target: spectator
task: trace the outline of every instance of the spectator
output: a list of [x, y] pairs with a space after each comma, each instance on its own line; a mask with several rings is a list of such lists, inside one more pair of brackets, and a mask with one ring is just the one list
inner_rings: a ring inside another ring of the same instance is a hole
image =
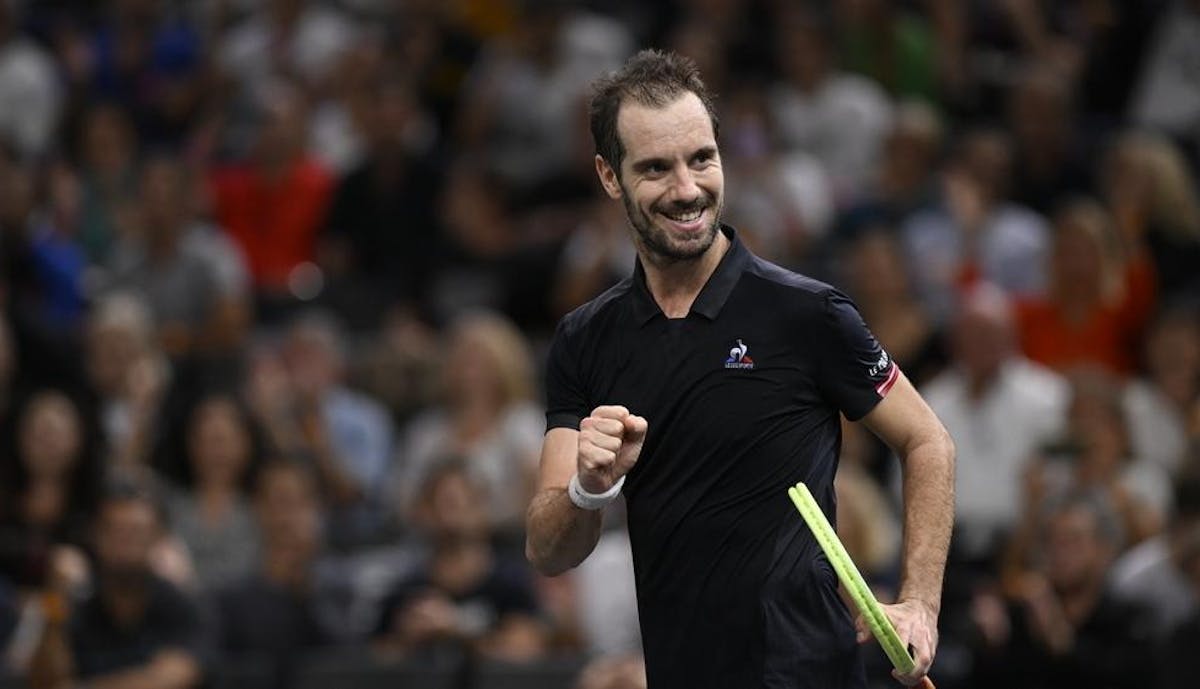
[[91, 261], [102, 262], [106, 260], [114, 243], [121, 234], [136, 195], [139, 139], [126, 111], [114, 104], [98, 104], [86, 110], [82, 118], [80, 140], [80, 170], [83, 186], [83, 224], [79, 239]]
[[443, 403], [413, 420], [407, 430], [399, 476], [400, 506], [406, 513], [419, 505], [420, 487], [427, 484], [428, 476], [442, 456], [462, 456], [472, 479], [489, 488], [486, 497], [489, 520], [493, 527], [512, 537], [522, 532], [525, 506], [531, 496], [544, 419], [532, 400], [535, 385], [528, 343], [509, 321], [495, 315], [479, 314], [462, 319], [450, 330], [443, 367]]
[[[1106, 576], [1122, 542], [1120, 520], [1103, 494], [1073, 493], [1048, 505], [1039, 518], [1038, 548], [1044, 564], [1020, 578], [1008, 602], [993, 615], [977, 614], [983, 645], [971, 686], [984, 688], [1018, 686], [1030, 689], [1067, 689], [1090, 687], [1134, 688], [1152, 685], [1154, 672], [1148, 624], [1140, 610], [1116, 598], [1106, 586]], [[976, 611], [985, 609], [977, 600]]]
[[1164, 137], [1151, 133], [1127, 132], [1119, 137], [1111, 147], [1104, 162], [1101, 184], [1104, 198], [1112, 213], [1120, 236], [1144, 241], [1155, 266], [1161, 291], [1166, 299], [1200, 297], [1200, 277], [1194, 267], [1200, 263], [1200, 194], [1197, 190], [1196, 178], [1179, 149]]
[[540, 323], [548, 301], [549, 279], [557, 254], [556, 245], [536, 236], [526, 235], [512, 193], [492, 171], [481, 168], [472, 160], [457, 160], [450, 164], [444, 189], [438, 205], [440, 226], [446, 230], [444, 251], [438, 258], [427, 294], [427, 309], [436, 323], [450, 322], [474, 310], [483, 309], [501, 311], [520, 323]]
[[918, 292], [937, 320], [943, 320], [949, 315], [957, 291], [981, 281], [990, 282], [1017, 296], [1041, 294], [1046, 284], [1044, 263], [1050, 247], [1048, 229], [1042, 216], [1009, 200], [1012, 171], [1012, 153], [1010, 140], [997, 130], [975, 130], [961, 136], [956, 154], [944, 171], [941, 202], [910, 217], [901, 228], [913, 274], [918, 280]]
[[1194, 81], [1189, 67], [1200, 54], [1200, 4], [1195, 0], [1174, 0], [1159, 17], [1144, 68], [1133, 98], [1129, 115], [1135, 123], [1189, 142], [1194, 147], [1200, 143], [1197, 131], [1200, 124], [1200, 87]]
[[893, 108], [885, 93], [875, 82], [860, 76], [837, 71], [827, 28], [803, 10], [785, 13], [775, 25], [775, 42], [780, 69], [785, 78], [770, 93], [770, 111], [783, 146], [788, 149], [804, 151], [816, 157], [832, 179], [836, 199], [853, 198], [864, 188], [869, 170], [875, 169], [883, 140], [891, 125]]
[[295, 79], [303, 88], [318, 91], [328, 86], [327, 81], [337, 60], [356, 40], [356, 28], [343, 13], [332, 7], [300, 0], [271, 0], [256, 4], [251, 15], [220, 36], [219, 43], [215, 48], [215, 57], [225, 76], [235, 81], [247, 95], [254, 97], [276, 79]]
[[843, 63], [852, 71], [871, 78], [894, 96], [902, 98], [916, 98], [932, 103], [938, 98], [937, 47], [934, 34], [926, 18], [921, 14], [903, 9], [886, 0], [836, 2], [840, 51]]
[[246, 493], [262, 455], [261, 441], [247, 410], [232, 396], [213, 394], [201, 398], [187, 418], [185, 479], [184, 489], [175, 494], [169, 503], [172, 526], [190, 552], [199, 587], [210, 591], [248, 575], [258, 559], [259, 538]]
[[91, 389], [98, 398], [100, 419], [108, 447], [115, 464], [128, 468], [141, 466], [147, 457], [153, 438], [154, 424], [164, 392], [171, 375], [170, 365], [157, 346], [150, 313], [142, 300], [130, 294], [113, 293], [102, 298], [93, 308], [86, 327], [84, 347], [85, 369]]
[[742, 237], [760, 254], [787, 264], [796, 264], [807, 258], [816, 244], [827, 235], [834, 215], [836, 201], [833, 185], [821, 161], [807, 151], [780, 151], [776, 146], [777, 135], [767, 111], [767, 93], [764, 85], [751, 82], [733, 88], [722, 116], [727, 144], [722, 151], [723, 165], [730, 171], [731, 186], [723, 213], [725, 221], [738, 227]]
[[924, 383], [945, 365], [946, 354], [939, 328], [915, 294], [914, 282], [899, 242], [886, 226], [873, 226], [862, 231], [846, 247], [844, 264], [847, 289], [882, 346], [916, 385]]
[[338, 185], [323, 232], [323, 264], [330, 277], [332, 290], [337, 285], [347, 290], [346, 309], [360, 317], [356, 319], [376, 326], [380, 310], [398, 302], [410, 308], [421, 308], [432, 267], [430, 259], [438, 248], [441, 232], [438, 224], [436, 200], [440, 192], [439, 169], [420, 148], [419, 135], [425, 115], [410, 85], [391, 79], [380, 79], [373, 90], [367, 123], [369, 153], [363, 163], [352, 170]]
[[313, 298], [313, 287], [304, 282], [305, 270], [296, 270], [314, 260], [317, 233], [324, 219], [333, 183], [330, 173], [306, 150], [305, 135], [306, 110], [303, 97], [295, 88], [279, 83], [264, 91], [259, 101], [256, 147], [249, 161], [217, 169], [212, 178], [212, 191], [217, 221], [230, 235], [245, 255], [258, 296], [269, 305], [289, 302], [289, 294], [304, 298]]
[[901, 533], [899, 526], [900, 519], [880, 484], [868, 471], [868, 463], [873, 445], [872, 438], [863, 426], [852, 423], [842, 418], [843, 445], [839, 458], [839, 469], [834, 483], [837, 498], [836, 513], [837, 531], [851, 557], [871, 585], [895, 590], [895, 576], [900, 559]]
[[432, 547], [428, 562], [401, 583], [385, 603], [377, 640], [378, 645], [391, 651], [410, 652], [441, 643], [460, 643], [486, 656], [508, 660], [526, 661], [538, 658], [546, 651], [546, 634], [539, 620], [529, 570], [523, 561], [510, 561], [494, 551], [490, 541], [493, 529], [487, 510], [487, 491], [474, 478], [464, 462], [445, 459], [425, 475], [415, 516]]
[[1013, 199], [1043, 215], [1054, 213], [1057, 204], [1064, 198], [1085, 193], [1091, 181], [1091, 172], [1081, 153], [1073, 122], [1074, 107], [1070, 82], [1060, 76], [1052, 65], [1034, 63], [1022, 71], [1009, 91], [1007, 107], [1008, 126], [1014, 134], [1015, 154]]
[[1193, 459], [1190, 467], [1175, 480], [1173, 508], [1166, 530], [1123, 554], [1114, 566], [1111, 579], [1115, 593], [1147, 609], [1150, 614], [1156, 639], [1162, 640], [1200, 608], [1200, 597], [1188, 581], [1188, 552], [1198, 543], [1194, 543], [1200, 524], [1200, 465]]
[[22, 14], [17, 3], [5, 2], [0, 4], [0, 101], [11, 105], [0, 109], [0, 137], [15, 148], [22, 159], [32, 160], [48, 153], [54, 141], [63, 105], [63, 95], [56, 73], [56, 67], [50, 56], [32, 40], [20, 34]]
[[349, 547], [379, 540], [384, 519], [379, 489], [389, 472], [394, 440], [391, 420], [385, 409], [374, 399], [345, 386], [346, 370], [350, 354], [335, 320], [314, 312], [296, 320], [289, 329], [280, 362], [260, 361], [251, 378], [251, 404], [275, 446], [288, 455], [312, 459], [321, 487], [332, 504], [330, 539], [338, 547]]
[[189, 353], [232, 348], [241, 338], [248, 312], [247, 293], [241, 256], [234, 247], [223, 242], [212, 229], [197, 221], [190, 207], [189, 180], [181, 164], [171, 157], [161, 156], [147, 161], [143, 166], [140, 189], [140, 202], [135, 221], [136, 230], [119, 241], [109, 262], [115, 287], [144, 295], [157, 326], [158, 336], [168, 354], [182, 355]]
[[131, 484], [118, 484], [107, 491], [98, 506], [94, 537], [96, 577], [93, 594], [70, 611], [69, 619], [49, 619], [30, 670], [30, 685], [37, 689], [52, 689], [75, 686], [80, 682], [101, 686], [148, 686], [176, 689], [199, 686], [211, 657], [209, 635], [198, 607], [177, 588], [151, 572], [152, 553], [164, 530], [160, 507], [148, 493]]
[[331, 644], [339, 640], [338, 594], [320, 574], [318, 562], [323, 550], [320, 503], [313, 475], [301, 465], [278, 459], [264, 466], [258, 477], [255, 500], [256, 520], [262, 535], [262, 552], [256, 570], [218, 593], [217, 602], [221, 624], [220, 644], [232, 660], [263, 659], [272, 664], [277, 686], [287, 687], [292, 665], [304, 651]]
[[[1163, 647], [1160, 655], [1162, 682], [1163, 689], [1184, 689], [1194, 682], [1190, 652], [1194, 647], [1195, 636], [1200, 632], [1200, 612], [1193, 606], [1190, 617], [1176, 627]], [[1189, 532], [1180, 539], [1178, 553], [1179, 567], [1185, 574], [1192, 591], [1193, 599], [1200, 599], [1200, 526], [1193, 524]]]
[[0, 459], [0, 577], [21, 588], [39, 588], [47, 581], [61, 558], [76, 557], [63, 554], [64, 547], [77, 549], [85, 545], [89, 526], [94, 518], [100, 484], [103, 474], [99, 433], [77, 402], [61, 390], [44, 389], [35, 392], [16, 406], [11, 423], [2, 430], [5, 446]]
[[881, 223], [891, 226], [900, 226], [907, 217], [933, 201], [935, 165], [944, 139], [943, 124], [936, 111], [929, 105], [919, 101], [906, 101], [898, 105], [892, 127], [883, 141], [880, 160], [862, 195], [854, 200], [841, 220], [843, 231], [850, 235], [844, 239], [853, 239], [859, 229], [869, 228], [872, 224]]
[[1031, 562], [1038, 525], [1036, 507], [1046, 500], [1078, 490], [1091, 490], [1103, 495], [1119, 516], [1125, 544], [1136, 545], [1158, 534], [1170, 509], [1171, 490], [1168, 476], [1160, 467], [1131, 454], [1128, 428], [1119, 383], [1102, 373], [1078, 373], [1073, 378], [1064, 439], [1047, 447], [1027, 469], [1022, 521], [1010, 544], [1006, 577], [1011, 580], [1013, 572]]
[[1144, 375], [1126, 385], [1124, 402], [1128, 414], [1132, 445], [1136, 455], [1171, 473], [1175, 473], [1186, 450], [1188, 415], [1200, 397], [1200, 316], [1194, 308], [1178, 307], [1165, 310], [1156, 317], [1144, 334], [1143, 347]]
[[631, 50], [631, 40], [625, 28], [609, 19], [574, 10], [567, 3], [523, 3], [522, 15], [511, 34], [497, 38], [484, 46], [482, 55], [463, 87], [463, 102], [456, 131], [462, 150], [482, 154], [484, 165], [498, 174], [500, 181], [520, 195], [533, 192], [560, 177], [575, 174], [569, 165], [576, 127], [572, 125], [587, 83], [607, 70], [616, 69]]
[[207, 84], [200, 33], [176, 12], [169, 11], [159, 3], [127, 0], [108, 4], [95, 30], [80, 49], [87, 58], [76, 65], [85, 72], [68, 75], [79, 81], [89, 100], [118, 103], [128, 111], [142, 139], [151, 144], [173, 146], [182, 142], [199, 111]]
[[954, 438], [959, 453], [956, 469], [956, 552], [970, 561], [987, 561], [995, 556], [1004, 539], [1020, 520], [1022, 476], [1027, 464], [1062, 434], [1069, 391], [1065, 380], [1022, 357], [1017, 348], [1012, 304], [997, 287], [982, 285], [964, 295], [952, 326], [952, 367], [922, 388], [922, 394]]
[[601, 293], [632, 273], [637, 255], [627, 237], [627, 225], [622, 207], [605, 198], [592, 200], [584, 207], [579, 223], [571, 232], [560, 255], [556, 275], [556, 282], [552, 292], [555, 301], [553, 308], [556, 315], [564, 315]]
[[1098, 366], [1116, 375], [1129, 375], [1135, 368], [1138, 337], [1155, 304], [1154, 269], [1141, 246], [1131, 246], [1127, 252], [1120, 245], [1107, 211], [1093, 201], [1079, 200], [1066, 205], [1055, 217], [1056, 235], [1048, 266], [1048, 290], [1044, 298], [1028, 298], [1018, 305], [1018, 320], [1022, 349], [1032, 360], [1061, 371], [1082, 366]]

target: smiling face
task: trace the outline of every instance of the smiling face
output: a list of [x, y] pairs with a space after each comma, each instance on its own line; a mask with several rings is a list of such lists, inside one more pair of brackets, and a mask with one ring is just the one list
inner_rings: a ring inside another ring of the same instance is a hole
[[617, 122], [618, 134], [625, 152], [619, 170], [615, 170], [600, 156], [596, 157], [597, 172], [606, 191], [613, 198], [622, 200], [634, 233], [635, 244], [644, 258], [657, 264], [694, 260], [704, 255], [714, 243], [723, 204], [723, 173], [711, 118], [696, 94], [687, 92], [665, 107], [657, 108], [626, 101], [621, 105]]

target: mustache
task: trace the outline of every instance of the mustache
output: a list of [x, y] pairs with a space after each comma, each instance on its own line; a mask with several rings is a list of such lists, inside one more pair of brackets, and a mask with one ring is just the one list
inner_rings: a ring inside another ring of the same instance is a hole
[[656, 204], [653, 208], [654, 211], [659, 213], [680, 214], [688, 213], [706, 209], [715, 204], [715, 199], [710, 195], [705, 195], [689, 201], [675, 201], [665, 204]]

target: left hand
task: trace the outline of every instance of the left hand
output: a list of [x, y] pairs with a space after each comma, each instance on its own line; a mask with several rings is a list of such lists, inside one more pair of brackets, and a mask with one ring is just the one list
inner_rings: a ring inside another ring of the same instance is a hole
[[[920, 686], [933, 661], [938, 641], [937, 614], [927, 603], [914, 599], [909, 599], [890, 605], [881, 606], [895, 628], [901, 640], [913, 656], [915, 663], [912, 673], [902, 673], [898, 670], [893, 670], [893, 676], [905, 686]], [[856, 620], [857, 636], [858, 643], [865, 643], [871, 639], [872, 635], [864, 618], [860, 615]]]

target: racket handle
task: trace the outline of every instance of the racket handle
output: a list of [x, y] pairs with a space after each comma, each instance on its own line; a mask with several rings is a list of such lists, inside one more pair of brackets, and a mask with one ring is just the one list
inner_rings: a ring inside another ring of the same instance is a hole
[[928, 676], [923, 677], [920, 685], [920, 689], [937, 689]]

